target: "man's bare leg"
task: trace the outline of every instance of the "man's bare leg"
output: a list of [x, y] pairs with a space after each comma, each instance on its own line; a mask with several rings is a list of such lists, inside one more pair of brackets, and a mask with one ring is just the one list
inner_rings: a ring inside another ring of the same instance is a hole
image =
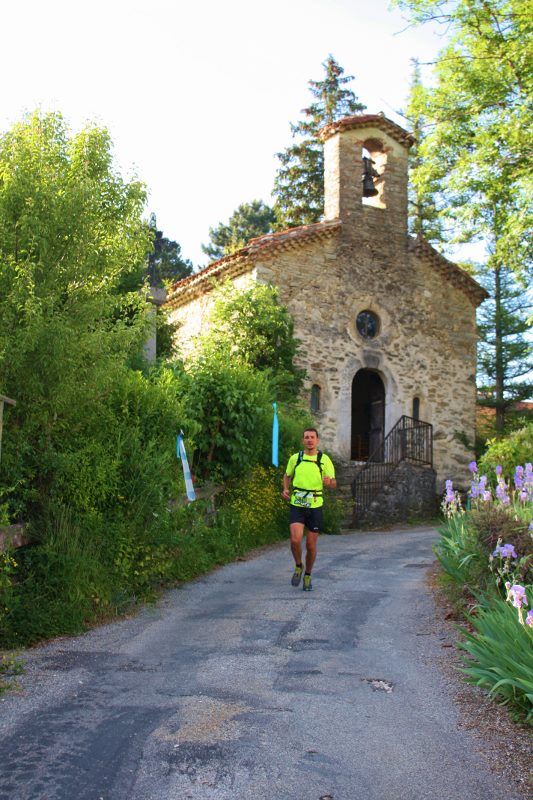
[[317, 548], [318, 532], [308, 531], [306, 537], [306, 573], [311, 574], [312, 570], [316, 557], [317, 552]]
[[302, 564], [302, 543], [304, 531], [304, 525], [301, 523], [290, 523], [290, 535], [291, 549], [296, 565]]

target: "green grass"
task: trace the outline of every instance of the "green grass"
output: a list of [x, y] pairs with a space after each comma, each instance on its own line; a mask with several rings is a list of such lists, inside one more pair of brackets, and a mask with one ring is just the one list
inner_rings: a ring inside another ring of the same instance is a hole
[[0, 696], [4, 693], [13, 688], [14, 684], [10, 679], [24, 673], [24, 662], [16, 657], [14, 653], [0, 654]]

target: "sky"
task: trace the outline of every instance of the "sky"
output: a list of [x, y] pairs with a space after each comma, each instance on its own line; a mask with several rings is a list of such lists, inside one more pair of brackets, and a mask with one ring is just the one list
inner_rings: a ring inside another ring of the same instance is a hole
[[269, 204], [278, 163], [275, 154], [292, 144], [290, 125], [301, 119], [301, 110], [312, 102], [307, 81], [323, 79], [323, 63], [330, 53], [354, 80], [349, 86], [372, 114], [382, 112], [397, 123], [407, 125], [398, 112], [405, 108], [412, 72], [412, 58], [429, 64], [445, 43], [442, 30], [428, 27], [411, 28], [400, 10], [390, 11], [387, 0], [275, 0], [259, 4], [250, 0], [106, 0], [21, 0], [9, 3], [3, 0], [0, 58], [0, 131], [4, 131], [34, 109], [60, 111], [75, 133], [89, 120], [110, 129], [116, 163], [126, 178], [136, 174], [148, 187], [147, 215], [155, 212], [159, 229], [181, 245], [182, 255], [200, 267], [208, 262], [200, 247], [209, 241], [209, 228], [227, 221], [238, 205], [258, 198]]

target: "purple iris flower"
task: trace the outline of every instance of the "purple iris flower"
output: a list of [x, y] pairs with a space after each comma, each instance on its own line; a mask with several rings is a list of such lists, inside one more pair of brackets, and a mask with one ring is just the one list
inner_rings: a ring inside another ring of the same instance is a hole
[[525, 624], [531, 627], [533, 627], [533, 609], [528, 612], [528, 613], [525, 620]]
[[453, 488], [453, 483], [450, 479], [445, 482], [446, 490], [446, 495], [445, 499], [447, 503], [453, 503], [455, 500], [455, 496]]
[[528, 602], [525, 588], [518, 584], [514, 584], [508, 591], [508, 599], [512, 600], [512, 605], [515, 607], [520, 609], [524, 605], [528, 606]]
[[515, 471], [514, 480], [515, 487], [517, 490], [522, 488], [523, 484], [524, 468], [521, 466], [517, 466]]
[[503, 558], [511, 558], [515, 559], [518, 557], [513, 545], [509, 543], [496, 547], [492, 555], [495, 556], [499, 555]]
[[506, 491], [507, 487], [504, 481], [501, 481], [496, 488], [496, 495], [497, 497], [503, 505], [507, 505], [510, 503], [510, 499]]
[[472, 473], [477, 473], [478, 471], [477, 463], [474, 461], [473, 461], [469, 463], [469, 471]]
[[503, 473], [503, 469], [501, 465], [497, 465], [495, 469], [496, 474], [499, 476]]

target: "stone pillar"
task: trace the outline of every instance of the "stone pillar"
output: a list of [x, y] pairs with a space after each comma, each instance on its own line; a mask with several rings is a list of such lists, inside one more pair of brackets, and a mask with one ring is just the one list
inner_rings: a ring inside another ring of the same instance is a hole
[[167, 294], [166, 289], [162, 288], [151, 287], [146, 296], [148, 308], [147, 312], [150, 322], [149, 335], [144, 347], [144, 353], [146, 360], [150, 363], [155, 363], [156, 357], [157, 331], [157, 308], [165, 303]]

